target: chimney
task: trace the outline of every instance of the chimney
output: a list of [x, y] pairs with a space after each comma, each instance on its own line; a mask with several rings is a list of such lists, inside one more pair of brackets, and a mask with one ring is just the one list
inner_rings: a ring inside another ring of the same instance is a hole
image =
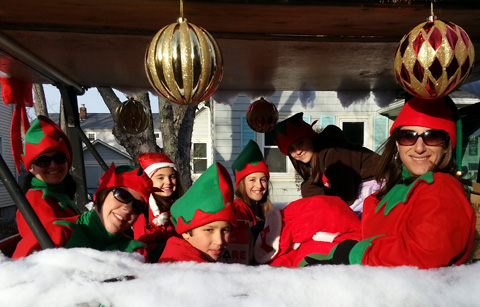
[[82, 104], [80, 108], [79, 118], [81, 122], [82, 121], [83, 121], [87, 119], [87, 110], [85, 106], [85, 104]]

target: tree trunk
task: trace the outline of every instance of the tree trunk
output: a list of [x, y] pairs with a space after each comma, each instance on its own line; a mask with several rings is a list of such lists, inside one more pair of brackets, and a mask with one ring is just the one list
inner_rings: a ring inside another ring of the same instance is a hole
[[35, 112], [37, 116], [42, 115], [49, 117], [48, 116], [48, 110], [46, 104], [45, 94], [44, 92], [43, 85], [41, 84], [33, 84], [34, 104], [34, 106]]
[[138, 166], [138, 155], [147, 152], [159, 152], [160, 148], [157, 146], [154, 134], [153, 124], [150, 103], [148, 93], [136, 94], [131, 97], [142, 103], [146, 107], [147, 113], [147, 118], [150, 118], [150, 122], [146, 130], [138, 134], [128, 134], [121, 131], [118, 126], [116, 115], [116, 108], [122, 104], [114, 92], [111, 87], [96, 87], [108, 108], [114, 120], [115, 125], [112, 129], [112, 132], [119, 144], [123, 146]]
[[170, 157], [178, 166], [181, 177], [182, 184], [186, 191], [192, 184], [191, 173], [190, 155], [191, 151], [191, 140], [196, 108], [197, 110], [197, 105], [181, 105], [173, 107], [171, 102], [170, 102], [160, 97], [158, 98], [160, 121], [160, 128], [162, 135], [164, 153]]

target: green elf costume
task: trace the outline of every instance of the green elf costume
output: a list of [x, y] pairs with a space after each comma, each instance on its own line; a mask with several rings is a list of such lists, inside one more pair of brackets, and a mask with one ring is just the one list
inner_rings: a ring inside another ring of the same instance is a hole
[[140, 166], [121, 166], [117, 167], [112, 163], [109, 169], [100, 179], [101, 183], [94, 195], [95, 208], [77, 217], [62, 220], [58, 220], [54, 222], [63, 239], [61, 246], [66, 248], [81, 247], [86, 247], [104, 251], [111, 251], [138, 252], [142, 254], [148, 259], [146, 252], [146, 244], [136, 240], [124, 233], [111, 233], [106, 230], [98, 215], [97, 210], [101, 211], [102, 203], [98, 203], [98, 194], [103, 190], [108, 188], [123, 187], [129, 188], [141, 194], [147, 211], [147, 204], [152, 188], [152, 182]]
[[[255, 208], [251, 208], [241, 199], [235, 197], [234, 201], [236, 212], [237, 225], [230, 235], [230, 243], [219, 261], [229, 263], [233, 263], [250, 264], [253, 259], [253, 236], [250, 229], [258, 223], [252, 210], [263, 210], [260, 204]], [[265, 174], [269, 178], [269, 171], [262, 154], [256, 142], [251, 139], [231, 166], [234, 173], [236, 186], [237, 188], [241, 180], [250, 174], [260, 172]]]
[[[233, 199], [233, 185], [229, 174], [223, 165], [217, 162], [209, 167], [195, 182], [186, 193], [173, 204], [171, 208], [171, 218], [176, 231], [179, 235], [195, 228], [217, 221], [228, 221], [232, 226], [236, 226], [236, 220]], [[184, 261], [206, 262], [210, 261], [204, 254], [182, 238], [174, 236], [168, 239], [166, 246], [158, 262], [158, 263]]]
[[[60, 244], [61, 239], [52, 228], [52, 223], [59, 218], [66, 218], [78, 215], [80, 211], [74, 202], [65, 192], [65, 187], [63, 182], [59, 184], [49, 184], [43, 181], [33, 177], [31, 181], [31, 186], [27, 192], [26, 197], [38, 217], [55, 244]], [[67, 137], [63, 132], [55, 123], [45, 116], [40, 116], [33, 121], [25, 136], [24, 154], [19, 157], [27, 170], [28, 170], [35, 158], [47, 152], [57, 151], [66, 154], [68, 159], [68, 169], [72, 164], [72, 149], [69, 141]], [[19, 210], [17, 210], [17, 225], [21, 239], [18, 244], [12, 258], [17, 259], [25, 256], [41, 249], [39, 243]]]
[[[306, 257], [299, 266], [314, 264], [358, 264], [374, 266], [414, 266], [424, 269], [463, 264], [473, 248], [475, 225], [475, 214], [465, 195], [464, 186], [453, 176], [446, 173], [429, 171], [415, 179], [403, 166], [402, 181], [395, 185], [382, 199], [378, 199], [375, 194], [365, 199], [360, 240], [347, 240], [339, 244], [328, 254], [313, 254]], [[461, 132], [460, 119], [453, 116], [456, 108], [449, 97], [432, 100], [425, 100], [418, 98], [413, 98], [406, 103], [392, 127], [390, 133], [402, 126], [418, 126], [447, 131], [453, 147], [458, 146], [456, 131]]]

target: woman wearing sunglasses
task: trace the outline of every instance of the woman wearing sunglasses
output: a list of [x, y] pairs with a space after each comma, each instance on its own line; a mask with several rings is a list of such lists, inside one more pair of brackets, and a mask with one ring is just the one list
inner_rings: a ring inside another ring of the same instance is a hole
[[132, 252], [141, 252], [146, 258], [146, 244], [134, 239], [127, 234], [138, 217], [149, 209], [147, 204], [152, 188], [152, 183], [141, 167], [131, 166], [121, 166], [117, 167], [112, 163], [109, 169], [100, 179], [101, 183], [94, 195], [94, 205], [93, 209], [77, 217], [54, 221], [58, 235], [63, 239], [60, 245], [66, 248], [81, 247], [86, 247], [104, 251], [105, 250]]
[[[65, 218], [78, 215], [80, 212], [73, 199], [76, 189], [75, 183], [69, 172], [72, 162], [72, 149], [68, 138], [56, 124], [45, 116], [38, 116], [32, 123], [25, 135], [24, 153], [19, 158], [29, 173], [23, 181], [21, 187], [33, 209], [55, 244], [59, 243], [60, 238], [53, 236], [52, 222], [59, 218]], [[19, 210], [17, 210], [17, 224], [19, 232], [22, 238], [17, 245], [13, 258], [19, 258], [41, 249], [40, 245]], [[21, 163], [17, 159], [16, 163]]]
[[367, 198], [364, 203], [361, 239], [358, 241], [348, 240], [341, 243], [331, 252], [327, 260], [322, 260], [316, 255], [311, 255], [305, 259], [307, 263], [359, 264], [377, 266], [415, 266], [423, 269], [462, 264], [467, 260], [473, 246], [475, 226], [475, 214], [467, 199], [464, 185], [467, 181], [460, 179], [461, 173], [457, 173], [456, 152], [461, 166], [459, 152], [461, 145], [454, 151], [461, 134], [457, 129], [461, 124], [456, 107], [449, 97], [429, 101], [414, 97], [406, 103], [390, 130], [391, 135], [385, 143], [377, 174], [377, 180], [381, 180], [386, 184], [377, 193]]

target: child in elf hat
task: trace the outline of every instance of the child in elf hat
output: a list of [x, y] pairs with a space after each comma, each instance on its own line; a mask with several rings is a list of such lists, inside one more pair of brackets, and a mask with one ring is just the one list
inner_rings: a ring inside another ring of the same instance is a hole
[[457, 171], [457, 161], [461, 166], [461, 123], [458, 111], [452, 100], [448, 97], [432, 100], [413, 98], [406, 103], [391, 128], [389, 137], [383, 146], [384, 150], [378, 167], [377, 180], [385, 180], [384, 187], [364, 201], [361, 238], [357, 240], [346, 240], [339, 244], [328, 254], [313, 254], [304, 259], [304, 265], [315, 264], [358, 264], [374, 266], [414, 266], [424, 269], [463, 264], [472, 250], [475, 234], [475, 214], [467, 199], [464, 187]]
[[175, 164], [168, 156], [162, 153], [151, 152], [138, 155], [139, 163], [153, 183], [153, 190], [149, 200], [149, 206], [148, 215], [140, 215], [133, 227], [134, 235], [135, 239], [146, 243], [148, 247], [150, 262], [157, 262], [168, 238], [176, 234], [170, 218], [170, 209], [172, 205], [177, 199], [183, 195], [183, 190], [180, 179], [180, 175]]
[[377, 190], [379, 186], [374, 179], [376, 166], [379, 160], [379, 155], [364, 147], [348, 142], [339, 128], [333, 125], [327, 126], [321, 133], [316, 133], [309, 124], [303, 121], [303, 113], [298, 113], [274, 126], [275, 136], [274, 141], [281, 152], [289, 157], [296, 171], [304, 180], [301, 187], [302, 198], [317, 195], [324, 195], [339, 196], [361, 217], [364, 198]]
[[252, 229], [257, 223], [265, 221], [265, 214], [272, 209], [272, 205], [268, 197], [269, 193], [269, 171], [262, 154], [256, 142], [251, 139], [234, 162], [232, 167], [235, 177], [236, 188], [234, 202], [236, 210], [237, 225], [230, 235], [230, 243], [221, 258], [221, 262], [249, 264], [253, 259], [253, 236]]
[[147, 257], [145, 244], [130, 237], [126, 234], [140, 215], [148, 209], [147, 203], [152, 189], [152, 183], [141, 167], [123, 166], [116, 167], [113, 163], [100, 179], [101, 183], [94, 195], [94, 205], [93, 209], [79, 216], [55, 221], [56, 229], [62, 238], [62, 243], [58, 245], [66, 248], [81, 247], [87, 247], [103, 251], [108, 250], [113, 251], [138, 252]]
[[[65, 218], [78, 215], [80, 211], [74, 201], [75, 183], [69, 172], [72, 162], [72, 149], [68, 138], [56, 124], [45, 116], [39, 116], [32, 123], [25, 135], [24, 153], [21, 157], [21, 161], [29, 172], [21, 186], [33, 209], [55, 244], [59, 244], [59, 238], [52, 235], [52, 222], [60, 218]], [[19, 233], [22, 238], [17, 245], [13, 258], [18, 258], [37, 250], [41, 250], [39, 243], [19, 210], [17, 210], [17, 224]]]
[[165, 248], [158, 262], [192, 261], [199, 262], [216, 262], [224, 251], [229, 241], [230, 233], [236, 222], [233, 200], [233, 186], [227, 170], [219, 163], [214, 163], [203, 173], [184, 195], [175, 202], [171, 208], [172, 221], [176, 231], [181, 237], [170, 237]]

